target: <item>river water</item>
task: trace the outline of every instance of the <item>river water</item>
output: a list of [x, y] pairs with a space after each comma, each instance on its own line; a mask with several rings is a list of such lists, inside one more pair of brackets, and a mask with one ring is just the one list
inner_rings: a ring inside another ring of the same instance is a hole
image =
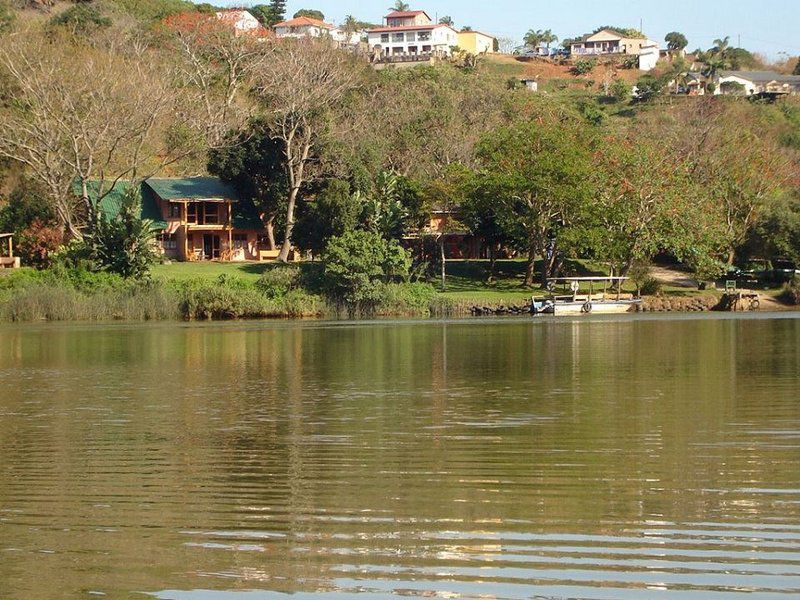
[[188, 600], [435, 598], [555, 598], [614, 599], [799, 598], [800, 590], [800, 318], [704, 317], [422, 322], [3, 326], [0, 330], [0, 599], [125, 598]]

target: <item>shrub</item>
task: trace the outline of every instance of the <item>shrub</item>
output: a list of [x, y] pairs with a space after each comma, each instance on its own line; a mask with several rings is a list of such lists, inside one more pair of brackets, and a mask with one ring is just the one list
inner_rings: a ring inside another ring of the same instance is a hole
[[63, 27], [70, 29], [74, 34], [88, 36], [102, 29], [110, 27], [112, 23], [111, 19], [106, 16], [97, 8], [91, 5], [85, 4], [76, 4], [63, 12], [53, 17], [50, 21], [50, 26]]
[[155, 244], [155, 234], [150, 220], [141, 220], [141, 197], [138, 188], [132, 187], [125, 193], [119, 213], [114, 219], [108, 220], [101, 217], [88, 241], [99, 267], [127, 278], [143, 278], [149, 275], [150, 268], [159, 258]]
[[299, 268], [295, 266], [278, 266], [267, 271], [260, 277], [256, 284], [257, 288], [268, 298], [273, 299], [283, 298], [291, 291], [299, 288], [301, 284], [301, 272]]
[[578, 75], [584, 75], [589, 73], [593, 70], [596, 65], [596, 59], [580, 59], [576, 61], [571, 70], [573, 74]]
[[639, 289], [641, 295], [646, 296], [654, 296], [660, 294], [662, 287], [662, 283], [657, 279], [651, 276], [648, 276], [643, 280]]
[[623, 79], [616, 79], [610, 87], [610, 92], [612, 97], [619, 102], [630, 100], [632, 96], [632, 87], [628, 82]]
[[395, 240], [386, 241], [377, 233], [362, 231], [352, 231], [330, 240], [323, 256], [324, 279], [328, 293], [336, 300], [340, 300], [352, 305], [367, 304], [375, 304], [380, 298], [379, 288], [376, 284], [382, 281], [387, 282], [397, 278], [407, 279], [411, 263], [410, 256]]
[[58, 250], [63, 240], [63, 236], [60, 228], [37, 219], [36, 219], [17, 236], [17, 250], [23, 264], [43, 268], [49, 266], [53, 257]]
[[800, 276], [795, 276], [792, 281], [786, 284], [780, 298], [783, 301], [794, 306], [800, 305]]
[[646, 102], [652, 100], [662, 93], [665, 84], [663, 80], [654, 76], [649, 74], [645, 74], [638, 78], [636, 85], [637, 91], [637, 98], [639, 101]]

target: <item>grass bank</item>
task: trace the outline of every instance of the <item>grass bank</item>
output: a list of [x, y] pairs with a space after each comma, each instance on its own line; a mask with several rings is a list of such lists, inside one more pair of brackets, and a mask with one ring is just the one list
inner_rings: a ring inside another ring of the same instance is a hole
[[[287, 266], [267, 263], [174, 263], [155, 266], [150, 281], [134, 283], [109, 274], [66, 269], [39, 271], [29, 269], [0, 273], [0, 321], [121, 321], [287, 318], [338, 318], [394, 316], [423, 317], [468, 316], [472, 307], [522, 306], [543, 290], [524, 286], [525, 261], [520, 260], [497, 261], [493, 279], [489, 277], [488, 261], [448, 261], [446, 288], [441, 290], [441, 283], [380, 284], [377, 301], [367, 306], [345, 306], [331, 301], [323, 293], [320, 282], [320, 265], [311, 263]], [[720, 291], [699, 292], [694, 288], [676, 285], [661, 285], [659, 299], [688, 301], [696, 298], [708, 302], [720, 296]], [[602, 266], [584, 262], [568, 264], [570, 274], [581, 275], [602, 274]], [[767, 297], [778, 298], [781, 290], [759, 292]], [[622, 290], [629, 293], [635, 291], [630, 281]]]

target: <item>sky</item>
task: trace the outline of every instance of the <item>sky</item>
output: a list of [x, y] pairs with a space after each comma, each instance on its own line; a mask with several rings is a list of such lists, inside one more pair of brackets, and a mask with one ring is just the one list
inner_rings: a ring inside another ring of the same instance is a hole
[[[425, 10], [433, 18], [449, 15], [458, 27], [466, 25], [496, 36], [521, 40], [527, 29], [552, 29], [559, 38], [576, 37], [604, 25], [638, 28], [642, 23], [644, 32], [652, 39], [662, 42], [668, 32], [677, 30], [685, 34], [690, 42], [689, 49], [710, 47], [714, 39], [729, 35], [733, 45], [738, 45], [762, 54], [773, 60], [800, 55], [800, 0], [490, 0], [419, 0], [409, 3], [412, 9]], [[380, 22], [394, 0], [287, 0], [287, 11], [290, 16], [303, 7], [321, 10], [329, 22], [341, 23], [346, 15], [351, 14], [363, 21]], [[242, 6], [247, 0], [211, 0], [216, 4]], [[268, 3], [267, 0], [249, 0], [249, 4]]]

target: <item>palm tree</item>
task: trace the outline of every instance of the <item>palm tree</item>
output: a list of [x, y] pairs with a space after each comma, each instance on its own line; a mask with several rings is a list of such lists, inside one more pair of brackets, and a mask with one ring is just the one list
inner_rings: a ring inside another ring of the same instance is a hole
[[360, 30], [359, 23], [356, 18], [352, 15], [347, 15], [343, 23], [342, 28], [345, 33], [350, 34], [354, 34]]
[[543, 33], [541, 30], [536, 30], [530, 29], [525, 35], [523, 39], [524, 45], [534, 48], [538, 47], [543, 41], [542, 37]]
[[390, 10], [402, 12], [410, 11], [410, 5], [407, 3], [400, 0], [396, 0], [395, 4], [388, 9]]
[[439, 24], [446, 25], [452, 27], [454, 24], [452, 17], [448, 16], [444, 16], [439, 19]]
[[548, 29], [541, 33], [541, 38], [540, 43], [544, 43], [549, 50], [551, 44], [556, 42], [560, 39], [554, 34], [553, 34], [552, 30]]

